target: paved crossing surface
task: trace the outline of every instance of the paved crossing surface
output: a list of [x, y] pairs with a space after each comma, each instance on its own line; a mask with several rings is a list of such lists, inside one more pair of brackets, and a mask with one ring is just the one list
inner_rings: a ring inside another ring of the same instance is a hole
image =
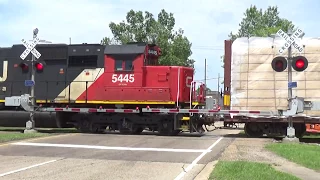
[[[166, 137], [154, 135], [129, 135], [107, 134], [73, 134], [42, 139], [16, 142], [5, 146], [0, 146], [0, 178], [4, 180], [13, 180], [18, 179], [31, 180], [57, 180], [66, 179], [70, 180], [95, 179], [110, 179], [114, 180], [121, 179], [146, 179], [150, 180], [155, 179], [159, 180], [182, 179], [193, 179], [204, 167], [208, 163], [218, 158], [220, 154], [233, 139], [222, 136], [223, 132], [228, 130], [216, 130], [202, 137], [196, 136], [187, 136], [183, 135], [175, 137]], [[229, 131], [236, 134], [238, 131]]]

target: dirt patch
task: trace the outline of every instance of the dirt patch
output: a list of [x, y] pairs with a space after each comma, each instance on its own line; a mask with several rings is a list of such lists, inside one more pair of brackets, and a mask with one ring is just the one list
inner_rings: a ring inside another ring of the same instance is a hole
[[315, 179], [319, 179], [320, 173], [310, 169], [301, 166], [295, 163], [289, 161], [265, 149], [265, 145], [269, 143], [273, 143], [273, 139], [269, 138], [241, 138], [239, 137], [234, 140], [226, 149], [222, 154], [219, 160], [232, 161], [237, 161], [241, 160], [245, 161], [260, 162], [272, 164], [276, 169], [285, 172], [292, 174], [302, 179], [311, 180]]

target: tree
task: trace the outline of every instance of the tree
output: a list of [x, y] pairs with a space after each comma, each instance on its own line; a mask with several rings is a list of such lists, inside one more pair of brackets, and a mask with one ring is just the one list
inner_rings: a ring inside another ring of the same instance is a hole
[[[208, 87], [206, 87], [206, 91], [208, 92], [213, 91]], [[200, 92], [200, 88], [199, 86], [196, 90], [197, 94], [198, 93]]]
[[[280, 18], [279, 13], [277, 6], [269, 6], [263, 13], [262, 8], [258, 10], [256, 6], [251, 5], [250, 8], [246, 9], [244, 16], [245, 16], [239, 24], [240, 28], [236, 34], [231, 33], [227, 36], [233, 41], [237, 38], [242, 37], [250, 37], [254, 36], [263, 37], [267, 37], [271, 35], [271, 34], [275, 34], [279, 29], [281, 29], [286, 32], [287, 32], [290, 27], [293, 31], [295, 27], [292, 22], [286, 19], [282, 18]], [[222, 66], [223, 68], [224, 66], [224, 56], [221, 56]]]
[[131, 10], [127, 13], [126, 17], [126, 21], [123, 21], [117, 24], [113, 22], [109, 23], [109, 27], [113, 35], [113, 38], [106, 37], [101, 40], [101, 44], [125, 44], [129, 42], [141, 42], [152, 43], [156, 44], [160, 47], [162, 51], [162, 55], [159, 59], [159, 64], [164, 65], [171, 65], [193, 67], [194, 69], [194, 60], [189, 58], [192, 54], [191, 48], [191, 44], [186, 36], [184, 36], [184, 32], [181, 28], [177, 31], [174, 31], [173, 29], [175, 25], [175, 19], [172, 13], [167, 13], [163, 8], [158, 15], [158, 19], [155, 19], [152, 13], [145, 11], [144, 15], [142, 11], [137, 11]]
[[263, 37], [267, 37], [271, 35], [271, 34], [275, 34], [279, 29], [281, 29], [287, 33], [289, 28], [293, 29], [295, 27], [292, 22], [286, 19], [282, 18], [280, 18], [279, 13], [277, 6], [269, 6], [263, 13], [262, 8], [258, 10], [256, 6], [251, 6], [245, 11], [244, 16], [245, 16], [242, 20], [239, 25], [240, 27], [237, 34], [233, 34], [232, 31], [229, 35], [229, 39], [234, 40], [240, 37], [250, 37], [254, 36]]

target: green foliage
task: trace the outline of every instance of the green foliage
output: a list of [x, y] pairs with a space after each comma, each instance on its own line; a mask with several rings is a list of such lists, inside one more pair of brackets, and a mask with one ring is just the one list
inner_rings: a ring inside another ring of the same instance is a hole
[[279, 13], [277, 6], [269, 6], [263, 13], [262, 9], [259, 9], [255, 6], [251, 6], [244, 12], [244, 17], [239, 25], [240, 27], [237, 34], [232, 34], [232, 31], [229, 35], [229, 39], [234, 40], [240, 37], [250, 37], [254, 36], [261, 37], [266, 37], [276, 33], [279, 29], [281, 29], [286, 32], [287, 32], [289, 28], [293, 29], [295, 27], [292, 23], [292, 22], [286, 19], [282, 18], [280, 18]]
[[296, 177], [287, 173], [281, 172], [274, 169], [270, 164], [254, 162], [240, 161], [219, 161], [210, 175], [209, 180], [264, 180], [298, 180], [300, 179]]
[[320, 146], [316, 144], [309, 144], [289, 143], [271, 143], [265, 146], [267, 147], [265, 148], [291, 161], [306, 167], [309, 168], [316, 170], [316, 171], [320, 171], [320, 158], [319, 154], [320, 150]]
[[[279, 13], [277, 6], [269, 6], [263, 13], [262, 9], [259, 9], [255, 6], [250, 5], [250, 8], [246, 9], [244, 16], [245, 16], [242, 20], [239, 25], [240, 27], [237, 33], [235, 34], [231, 33], [227, 36], [233, 41], [240, 37], [250, 37], [254, 36], [259, 37], [267, 37], [271, 35], [271, 34], [275, 34], [279, 29], [281, 29], [286, 32], [287, 32], [290, 27], [293, 31], [295, 27], [292, 22], [286, 19], [282, 18], [280, 18]], [[224, 69], [224, 56], [221, 56], [222, 66]]]
[[109, 26], [113, 35], [113, 38], [106, 37], [101, 40], [101, 44], [125, 44], [129, 42], [140, 42], [155, 43], [160, 47], [162, 51], [162, 55], [159, 59], [159, 63], [162, 65], [170, 65], [183, 66], [194, 67], [194, 60], [189, 58], [192, 55], [191, 46], [192, 45], [186, 36], [184, 36], [184, 32], [181, 28], [177, 31], [173, 31], [175, 24], [175, 19], [172, 13], [168, 13], [163, 9], [158, 15], [157, 19], [154, 18], [154, 15], [147, 11], [144, 12], [131, 10], [127, 13], [126, 17], [126, 21], [123, 21], [117, 24], [113, 22], [110, 23]]

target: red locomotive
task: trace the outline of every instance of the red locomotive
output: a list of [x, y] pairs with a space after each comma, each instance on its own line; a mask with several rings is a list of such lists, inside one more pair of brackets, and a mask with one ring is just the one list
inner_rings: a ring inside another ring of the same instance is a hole
[[[88, 85], [87, 92], [84, 87], [76, 87], [78, 92], [82, 92], [80, 96], [75, 95], [71, 98], [77, 101], [86, 101], [90, 103], [102, 102], [102, 104], [113, 102], [115, 102], [110, 104], [117, 104], [121, 103], [128, 104], [169, 104], [173, 105], [177, 102], [189, 102], [190, 86], [193, 79], [193, 74], [194, 70], [192, 68], [176, 66], [159, 66], [158, 59], [161, 54], [161, 51], [159, 47], [155, 45], [135, 44], [130, 44], [126, 45], [112, 45], [106, 46], [104, 53], [105, 58], [104, 59], [105, 66], [102, 71], [96, 70], [89, 71], [85, 73], [91, 73], [95, 76], [95, 80]], [[135, 52], [131, 52], [134, 48]]]
[[[38, 62], [42, 64], [42, 70], [36, 74], [35, 96], [37, 105], [44, 111], [56, 112], [56, 119], [58, 127], [75, 127], [84, 132], [99, 132], [107, 128], [119, 131], [123, 133], [139, 133], [148, 128], [153, 131], [158, 131], [162, 134], [176, 134], [183, 130], [195, 131], [202, 129], [203, 121], [191, 122], [189, 118], [183, 118], [184, 115], [189, 116], [189, 114], [155, 113], [144, 113], [136, 111], [146, 107], [151, 108], [198, 108], [204, 105], [204, 85], [200, 83], [200, 91], [196, 93], [196, 85], [193, 79], [194, 72], [193, 68], [178, 66], [159, 66], [159, 61], [162, 51], [158, 45], [142, 43], [129, 43], [122, 45], [78, 44], [74, 45], [58, 44], [38, 45], [37, 49], [42, 55]], [[17, 96], [28, 93], [28, 89], [22, 83], [30, 74], [28, 64], [17, 60], [19, 56], [24, 50], [22, 45], [15, 45], [11, 48], [0, 49], [0, 57], [7, 57], [9, 66], [15, 69], [8, 71], [8, 78], [1, 84], [8, 89], [0, 98], [4, 100], [8, 96]], [[101, 109], [105, 113], [98, 113]]]

